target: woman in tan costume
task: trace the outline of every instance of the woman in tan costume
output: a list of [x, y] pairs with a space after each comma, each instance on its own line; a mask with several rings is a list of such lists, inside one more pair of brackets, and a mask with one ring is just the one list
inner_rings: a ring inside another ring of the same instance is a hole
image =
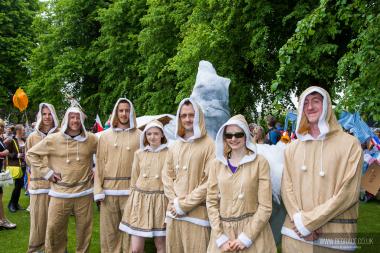
[[272, 209], [272, 194], [269, 169], [269, 165], [265, 158], [257, 154], [256, 148], [251, 139], [247, 123], [245, 119], [242, 115], [236, 115], [226, 122], [219, 130], [216, 139], [216, 158], [213, 162], [210, 169], [206, 203], [212, 230], [207, 252], [213, 253], [220, 252], [243, 252], [272, 253], [276, 252], [276, 247], [271, 229], [268, 221], [270, 217]]
[[164, 194], [164, 190], [161, 175], [165, 160], [168, 152], [167, 145], [167, 140], [163, 131], [163, 125], [158, 121], [151, 121], [145, 128], [140, 139], [140, 150], [136, 151], [133, 161], [131, 184], [131, 194], [128, 200], [119, 229], [131, 235], [131, 244], [132, 252], [144, 252], [144, 246], [145, 238], [154, 238], [155, 243], [158, 253], [165, 253], [165, 238], [166, 234], [165, 219], [165, 215], [168, 201]]

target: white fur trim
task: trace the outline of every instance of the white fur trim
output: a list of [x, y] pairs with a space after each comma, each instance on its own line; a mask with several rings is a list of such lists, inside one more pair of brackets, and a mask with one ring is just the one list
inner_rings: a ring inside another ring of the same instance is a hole
[[293, 216], [294, 223], [297, 229], [301, 234], [303, 236], [307, 236], [311, 234], [311, 233], [303, 224], [302, 220], [302, 216], [300, 212], [296, 213]]
[[163, 144], [161, 144], [158, 148], [154, 149], [150, 146], [149, 145], [142, 149], [145, 151], [154, 152], [152, 153], [157, 153], [168, 147], [167, 143]]
[[49, 179], [54, 173], [54, 171], [50, 169], [47, 173], [43, 178], [46, 180], [50, 180]]
[[147, 238], [158, 237], [162, 237], [166, 236], [166, 231], [141, 231], [135, 230], [124, 224], [120, 223], [119, 225], [119, 229], [124, 232], [129, 233], [127, 234], [138, 236]]
[[[326, 123], [327, 109], [328, 104], [327, 101], [328, 97], [322, 89], [318, 87], [314, 87], [313, 89], [310, 89], [308, 93], [304, 94], [304, 95], [298, 105], [299, 109], [299, 112], [297, 116], [296, 132], [297, 138], [301, 140], [299, 141], [316, 140], [323, 140], [328, 132], [329, 132], [329, 127], [327, 121]], [[312, 137], [310, 134], [302, 135], [298, 133], [299, 127], [303, 113], [303, 108], [305, 97], [314, 92], [317, 92], [322, 95], [323, 99], [323, 110], [318, 122], [318, 127], [320, 131], [320, 135], [316, 138]]]
[[100, 194], [95, 194], [94, 197], [94, 201], [101, 201], [105, 199], [105, 194], [103, 193], [98, 193]]
[[357, 247], [356, 243], [349, 243], [343, 244], [344, 241], [338, 240], [342, 242], [340, 245], [337, 240], [336, 242], [334, 239], [320, 238], [314, 241], [307, 241], [302, 238], [299, 237], [293, 230], [283, 226], [281, 230], [281, 234], [285, 236], [287, 236], [296, 240], [301, 241], [308, 244], [315, 245], [322, 247], [335, 249], [345, 251], [354, 251], [358, 248]]
[[[192, 142], [196, 139], [199, 139], [201, 136], [201, 130], [199, 126], [199, 119], [200, 115], [198, 105], [192, 98], [185, 98], [179, 104], [176, 116], [176, 123], [175, 134], [175, 138], [180, 140], [184, 142]], [[179, 127], [178, 124], [180, 124], [180, 120], [179, 115], [180, 117], [180, 111], [183, 105], [186, 101], [189, 101], [192, 105], [195, 113], [193, 123], [193, 129], [194, 135], [190, 137], [191, 138], [185, 140], [180, 136], [178, 134]]]
[[225, 165], [227, 165], [227, 161], [225, 157], [224, 156], [224, 151], [223, 136], [225, 127], [229, 126], [230, 125], [236, 125], [238, 126], [244, 131], [246, 140], [246, 147], [253, 152], [253, 154], [244, 156], [242, 160], [238, 164], [241, 165], [255, 160], [257, 153], [257, 149], [256, 145], [252, 142], [251, 136], [247, 125], [240, 121], [236, 119], [229, 119], [219, 130], [216, 136], [215, 147], [216, 145], [216, 159], [220, 161]]
[[130, 190], [104, 190], [104, 194], [106, 195], [115, 196], [119, 196], [130, 195]]
[[33, 195], [44, 194], [48, 194], [50, 190], [50, 188], [46, 188], [48, 189], [38, 189], [32, 190], [34, 189], [28, 189], [29, 194]]
[[253, 243], [253, 241], [243, 232], [239, 234], [238, 239], [243, 243], [246, 248], [249, 248]]
[[185, 215], [187, 213], [183, 211], [180, 207], [178, 197], [174, 199], [174, 206], [177, 214], [181, 215]]
[[219, 248], [230, 239], [224, 234], [223, 234], [217, 238], [216, 241], [217, 247]]
[[197, 218], [186, 216], [178, 218], [174, 217], [170, 212], [167, 212], [166, 215], [167, 218], [169, 218], [177, 220], [185, 221], [201, 226], [206, 227], [210, 227], [210, 225], [209, 221]]
[[93, 192], [93, 188], [91, 188], [84, 191], [76, 193], [65, 193], [57, 192], [53, 190], [50, 190], [49, 192], [49, 196], [60, 198], [76, 198], [92, 194]]

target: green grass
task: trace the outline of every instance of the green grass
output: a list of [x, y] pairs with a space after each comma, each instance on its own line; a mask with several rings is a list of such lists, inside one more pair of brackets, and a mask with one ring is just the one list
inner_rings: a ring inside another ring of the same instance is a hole
[[[4, 188], [3, 201], [6, 217], [13, 222], [17, 224], [17, 228], [13, 230], [0, 230], [0, 244], [1, 252], [12, 253], [19, 253], [26, 252], [29, 238], [29, 213], [25, 211], [19, 211], [15, 213], [10, 213], [7, 208], [8, 203], [12, 189], [12, 186], [8, 186]], [[377, 238], [375, 238], [375, 242], [379, 248], [380, 238], [380, 201], [373, 201], [365, 204], [360, 204], [359, 212], [358, 229], [358, 233], [377, 233]], [[93, 233], [90, 252], [96, 253], [100, 251], [99, 226], [99, 213], [94, 203]], [[68, 252], [71, 253], [75, 252], [75, 224], [74, 217], [70, 217], [70, 220], [68, 236]], [[152, 253], [156, 251], [152, 240], [147, 240], [145, 252]], [[29, 203], [29, 198], [25, 195], [23, 190], [20, 199], [20, 206], [27, 207]], [[371, 252], [366, 249], [361, 249], [356, 252]]]

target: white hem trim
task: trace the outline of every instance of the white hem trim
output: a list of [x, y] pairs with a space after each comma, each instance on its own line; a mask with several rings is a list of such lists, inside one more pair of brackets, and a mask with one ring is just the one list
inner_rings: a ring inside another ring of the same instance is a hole
[[104, 190], [104, 194], [106, 195], [115, 196], [119, 196], [130, 195], [130, 190]]
[[224, 234], [223, 234], [217, 238], [216, 241], [217, 247], [219, 248], [229, 240], [229, 238]]
[[[170, 212], [167, 212], [166, 215], [166, 219], [169, 218], [177, 220], [185, 221], [201, 226], [206, 227], [210, 227], [210, 225], [209, 221], [187, 216], [181, 217], [177, 217], [177, 218], [173, 216]], [[165, 222], [167, 223], [166, 220]]]
[[48, 189], [34, 189], [36, 190], [30, 189], [28, 190], [29, 194], [33, 195], [44, 194], [48, 194], [50, 192], [50, 188], [46, 188]]
[[174, 199], [174, 206], [177, 214], [182, 215], [186, 215], [186, 211], [185, 213], [180, 207], [178, 197]]
[[94, 197], [94, 201], [101, 201], [105, 199], [105, 194], [103, 193], [99, 193], [101, 194], [95, 194]]
[[[307, 241], [302, 238], [299, 237], [293, 230], [283, 226], [281, 230], [281, 234], [289, 237], [296, 240], [301, 241], [308, 244], [315, 245], [322, 247], [335, 249], [345, 251], [354, 251], [357, 249], [357, 245], [355, 243], [345, 244], [337, 244], [339, 243], [334, 244], [333, 242], [335, 241], [334, 239], [320, 238], [318, 240], [312, 241]], [[327, 242], [331, 242], [332, 243], [327, 244]]]
[[293, 216], [294, 223], [297, 229], [301, 234], [303, 236], [307, 236], [311, 234], [311, 230], [310, 232], [304, 225], [302, 221], [302, 216], [300, 212], [296, 213]]
[[243, 232], [239, 234], [238, 239], [243, 243], [246, 248], [249, 248], [253, 243], [253, 241]]
[[54, 171], [50, 169], [43, 178], [46, 180], [50, 180], [49, 179], [54, 173]]
[[53, 190], [50, 190], [49, 192], [49, 196], [60, 198], [76, 198], [92, 194], [93, 192], [93, 188], [91, 188], [84, 191], [77, 193], [65, 193], [57, 192]]
[[120, 223], [119, 226], [119, 230], [120, 230], [129, 234], [132, 235], [148, 238], [158, 237], [162, 237], [166, 236], [166, 231], [151, 231], [147, 232], [135, 230], [124, 224]]

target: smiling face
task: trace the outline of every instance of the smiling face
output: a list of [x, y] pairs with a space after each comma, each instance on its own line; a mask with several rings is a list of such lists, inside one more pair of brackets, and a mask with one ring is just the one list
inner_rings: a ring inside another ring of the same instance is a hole
[[224, 138], [227, 144], [231, 149], [232, 150], [238, 150], [244, 148], [245, 148], [246, 141], [246, 137], [244, 132], [243, 129], [242, 129], [236, 125], [228, 125], [226, 128], [224, 136]]
[[118, 126], [118, 127], [122, 127], [121, 128], [129, 125], [130, 111], [130, 106], [128, 102], [122, 102], [118, 104], [117, 108]]
[[148, 142], [151, 147], [155, 148], [160, 147], [163, 136], [162, 130], [157, 127], [152, 127], [148, 129], [145, 134]]
[[70, 112], [68, 118], [68, 130], [72, 132], [79, 133], [81, 129], [82, 125], [81, 124], [80, 114], [75, 112]]
[[44, 106], [42, 109], [41, 113], [42, 115], [42, 125], [47, 128], [52, 128], [53, 126], [53, 117], [50, 110], [47, 106]]
[[314, 92], [308, 95], [307, 95], [304, 101], [303, 110], [308, 121], [310, 125], [313, 125], [318, 124], [320, 116], [322, 115], [323, 107], [323, 99], [322, 95], [316, 92]]

